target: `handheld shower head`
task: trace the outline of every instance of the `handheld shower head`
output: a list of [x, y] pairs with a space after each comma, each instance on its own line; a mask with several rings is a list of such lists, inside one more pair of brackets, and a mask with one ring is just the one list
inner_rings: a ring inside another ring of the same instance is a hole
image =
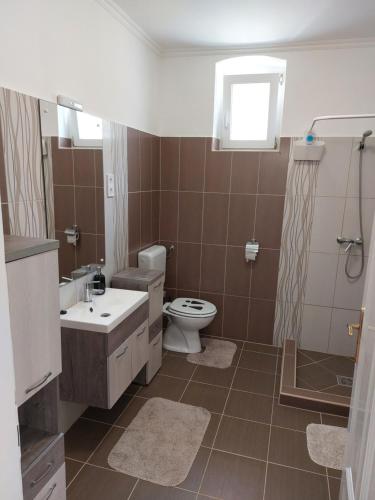
[[359, 145], [359, 149], [362, 150], [364, 149], [365, 143], [366, 138], [372, 135], [373, 131], [371, 130], [367, 130], [362, 134], [362, 138]]

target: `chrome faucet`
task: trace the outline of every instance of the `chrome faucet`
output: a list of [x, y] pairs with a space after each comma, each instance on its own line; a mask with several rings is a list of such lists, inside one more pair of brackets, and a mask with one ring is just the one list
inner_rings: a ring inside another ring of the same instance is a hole
[[355, 245], [359, 245], [357, 246], [363, 245], [363, 242], [361, 238], [357, 238], [353, 239], [341, 236], [337, 237], [337, 242], [340, 244], [345, 244], [347, 245], [344, 250], [345, 254], [346, 253]]
[[92, 296], [95, 295], [95, 291], [93, 289], [93, 285], [100, 283], [99, 281], [92, 281], [85, 283], [84, 290], [84, 302], [92, 302]]

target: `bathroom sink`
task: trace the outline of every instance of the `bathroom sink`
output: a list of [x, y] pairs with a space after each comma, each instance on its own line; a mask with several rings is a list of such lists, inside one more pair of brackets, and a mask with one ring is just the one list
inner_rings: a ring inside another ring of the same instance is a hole
[[104, 333], [109, 333], [133, 312], [142, 304], [148, 300], [148, 293], [137, 291], [107, 288], [105, 294], [100, 296], [93, 296], [93, 301], [89, 303], [82, 301], [67, 309], [65, 314], [60, 314], [61, 327], [75, 329], [85, 330]]

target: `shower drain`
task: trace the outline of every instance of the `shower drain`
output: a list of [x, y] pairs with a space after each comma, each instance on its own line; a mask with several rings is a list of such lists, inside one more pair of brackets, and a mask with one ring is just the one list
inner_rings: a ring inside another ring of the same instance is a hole
[[337, 381], [338, 385], [340, 385], [348, 387], [352, 387], [353, 383], [353, 379], [352, 377], [344, 376], [337, 375]]

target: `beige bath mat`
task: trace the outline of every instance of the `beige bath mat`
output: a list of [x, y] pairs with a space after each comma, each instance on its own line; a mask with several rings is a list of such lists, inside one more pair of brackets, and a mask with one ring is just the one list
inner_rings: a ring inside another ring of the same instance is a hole
[[164, 486], [176, 486], [185, 480], [189, 472], [201, 444], [211, 416], [210, 412], [206, 409], [172, 401], [161, 398], [152, 398], [146, 402], [127, 428], [108, 456], [108, 463], [114, 469], [129, 475]]
[[320, 424], [309, 424], [306, 429], [307, 437], [307, 444], [310, 457], [317, 464], [334, 469], [341, 470], [343, 469], [343, 464], [345, 448], [347, 440], [348, 432], [345, 428]]
[[234, 355], [237, 349], [237, 345], [233, 342], [216, 339], [204, 338], [202, 340], [202, 345], [204, 349], [201, 353], [189, 354], [188, 353], [187, 360], [192, 363], [211, 367], [224, 369], [230, 367], [232, 363]]

